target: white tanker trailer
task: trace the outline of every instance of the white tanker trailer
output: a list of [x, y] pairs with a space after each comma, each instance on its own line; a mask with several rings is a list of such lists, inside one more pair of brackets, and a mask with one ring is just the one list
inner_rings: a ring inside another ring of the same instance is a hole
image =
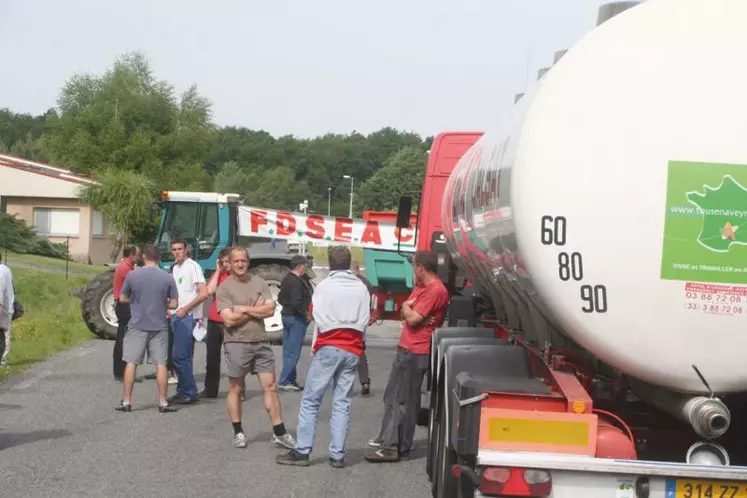
[[451, 259], [493, 309], [468, 327], [443, 328], [434, 334], [431, 375], [428, 469], [435, 496], [549, 496], [557, 498], [649, 497], [686, 498], [747, 498], [745, 419], [741, 416], [747, 385], [747, 0], [648, 0], [601, 24], [573, 47], [514, 107], [498, 129], [486, 133], [463, 157], [450, 176], [443, 200], [443, 232]]

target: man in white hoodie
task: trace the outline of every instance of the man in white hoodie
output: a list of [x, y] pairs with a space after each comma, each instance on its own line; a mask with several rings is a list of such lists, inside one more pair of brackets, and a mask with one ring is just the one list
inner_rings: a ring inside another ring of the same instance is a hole
[[0, 260], [0, 366], [6, 366], [10, 347], [10, 328], [13, 314], [15, 298], [11, 270]]
[[334, 246], [329, 249], [330, 275], [317, 286], [312, 298], [312, 314], [318, 330], [312, 349], [314, 353], [308, 373], [302, 397], [297, 430], [296, 448], [276, 458], [277, 464], [303, 466], [310, 466], [309, 455], [313, 446], [318, 412], [328, 385], [332, 382], [333, 394], [329, 464], [336, 469], [344, 467], [345, 445], [348, 433], [350, 414], [350, 398], [354, 387], [359, 360], [364, 350], [363, 337], [370, 318], [370, 294], [364, 283], [350, 271], [351, 259], [350, 249], [343, 246]]

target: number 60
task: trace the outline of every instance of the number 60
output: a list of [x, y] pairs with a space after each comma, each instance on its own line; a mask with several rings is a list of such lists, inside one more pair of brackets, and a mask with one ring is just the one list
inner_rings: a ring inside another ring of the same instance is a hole
[[566, 218], [561, 216], [554, 218], [548, 215], [544, 215], [541, 220], [541, 241], [543, 245], [551, 245], [564, 246], [566, 243]]

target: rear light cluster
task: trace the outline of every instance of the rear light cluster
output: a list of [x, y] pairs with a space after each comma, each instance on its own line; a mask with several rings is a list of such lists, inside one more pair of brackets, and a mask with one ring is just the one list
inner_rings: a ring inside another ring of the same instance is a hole
[[516, 468], [486, 467], [481, 474], [479, 487], [482, 494], [490, 496], [547, 498], [552, 490], [552, 481], [550, 472], [543, 470]]

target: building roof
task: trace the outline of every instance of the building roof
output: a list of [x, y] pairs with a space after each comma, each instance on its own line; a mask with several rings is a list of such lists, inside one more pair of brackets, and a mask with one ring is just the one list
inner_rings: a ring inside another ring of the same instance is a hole
[[78, 175], [67, 169], [49, 165], [6, 154], [0, 154], [0, 166], [3, 166], [65, 181], [81, 185], [96, 184], [97, 182], [89, 178]]

